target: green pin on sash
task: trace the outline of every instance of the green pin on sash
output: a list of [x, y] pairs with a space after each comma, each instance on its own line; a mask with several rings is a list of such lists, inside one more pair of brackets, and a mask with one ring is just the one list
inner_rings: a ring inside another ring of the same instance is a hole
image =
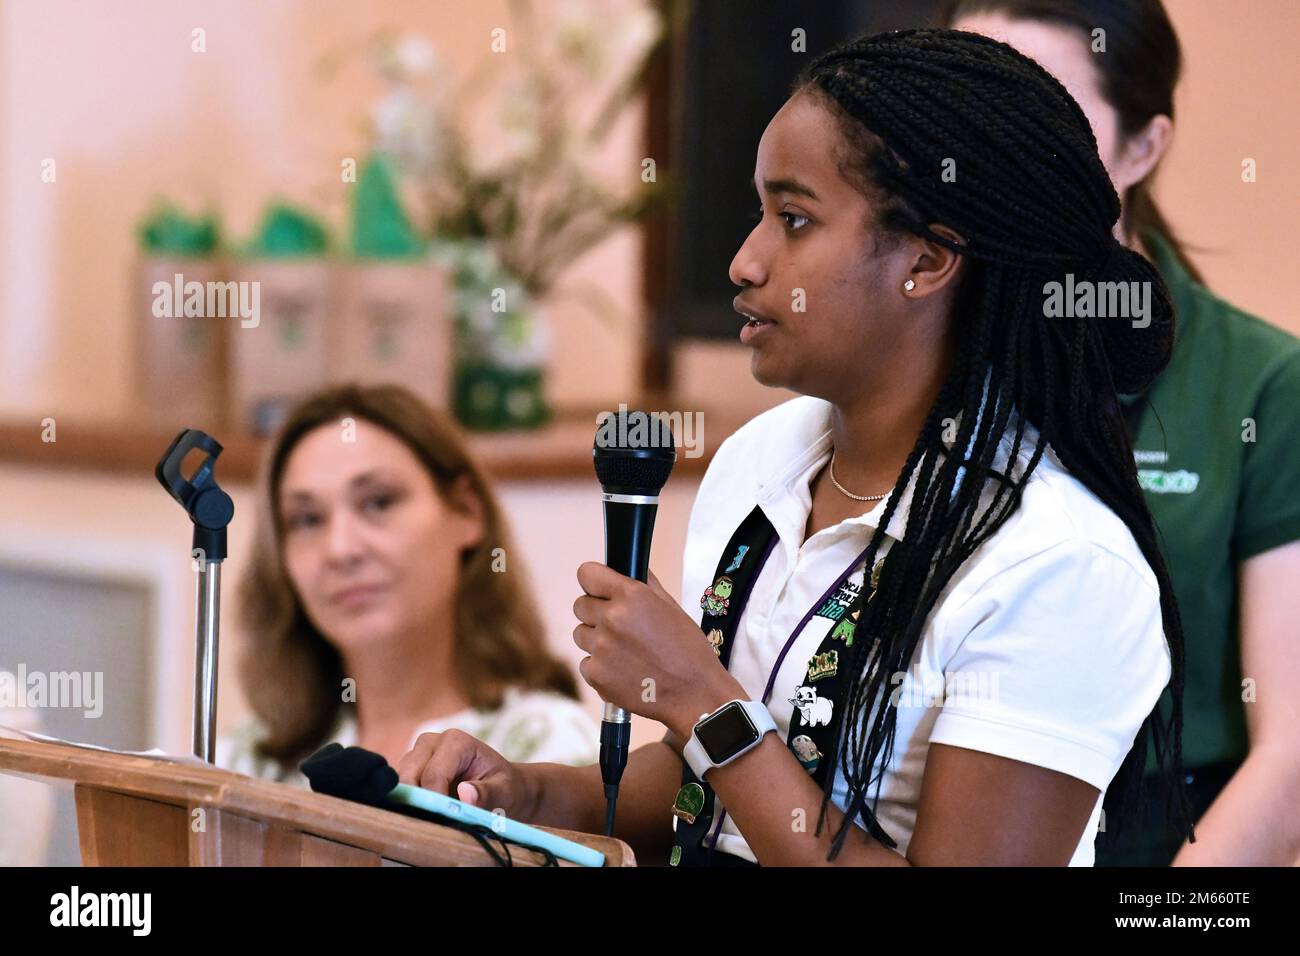
[[672, 811], [675, 816], [683, 820], [688, 824], [693, 824], [699, 813], [703, 810], [705, 802], [705, 795], [702, 787], [698, 783], [692, 782], [684, 785], [679, 790], [674, 801]]

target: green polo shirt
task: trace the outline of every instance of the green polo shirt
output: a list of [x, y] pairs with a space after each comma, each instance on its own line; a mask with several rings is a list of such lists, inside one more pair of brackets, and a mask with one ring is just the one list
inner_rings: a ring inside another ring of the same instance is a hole
[[[1245, 756], [1248, 748], [1243, 677], [1259, 681], [1267, 675], [1242, 675], [1240, 663], [1237, 569], [1242, 561], [1300, 538], [1300, 339], [1226, 303], [1190, 277], [1161, 238], [1149, 233], [1144, 238], [1173, 297], [1177, 331], [1171, 363], [1148, 393], [1150, 404], [1143, 415], [1134, 444], [1140, 483], [1156, 523], [1180, 609], [1186, 647], [1183, 760], [1188, 769]], [[1171, 699], [1167, 691], [1161, 703], [1167, 716]], [[1153, 754], [1147, 770], [1156, 769]]]

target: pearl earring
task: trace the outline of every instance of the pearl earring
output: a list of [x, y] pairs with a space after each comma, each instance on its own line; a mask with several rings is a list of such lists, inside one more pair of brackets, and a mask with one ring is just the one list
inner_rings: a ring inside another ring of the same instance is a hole
[[909, 278], [910, 279], [906, 280], [903, 286], [906, 291], [910, 292], [915, 288], [915, 284], [914, 280]]

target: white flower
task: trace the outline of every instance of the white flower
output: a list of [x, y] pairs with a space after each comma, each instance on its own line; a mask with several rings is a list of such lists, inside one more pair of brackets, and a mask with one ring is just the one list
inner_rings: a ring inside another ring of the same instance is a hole
[[553, 18], [554, 27], [552, 40], [561, 62], [571, 64], [593, 79], [601, 79], [611, 67], [616, 68], [640, 58], [661, 32], [662, 26], [658, 13], [643, 0], [635, 0], [610, 7], [593, 5], [589, 0], [563, 0]]
[[372, 113], [376, 149], [394, 156], [403, 168], [413, 171], [427, 170], [435, 165], [440, 155], [436, 108], [410, 89], [399, 86], [382, 98], [374, 107]]
[[432, 75], [438, 62], [437, 54], [431, 44], [422, 37], [414, 34], [407, 34], [400, 39], [395, 50], [396, 58], [406, 76], [411, 77]]
[[407, 33], [393, 39], [382, 41], [376, 52], [377, 66], [382, 74], [392, 82], [401, 82], [431, 79], [441, 72], [441, 61], [431, 44], [422, 36]]
[[603, 72], [607, 57], [607, 51], [603, 36], [604, 30], [597, 30], [597, 19], [590, 5], [582, 0], [564, 0], [554, 15], [554, 28], [552, 41], [562, 61], [576, 66], [588, 75], [595, 77]]
[[540, 147], [539, 119], [540, 115], [539, 97], [535, 86], [525, 76], [513, 76], [501, 96], [500, 123], [500, 139], [502, 150], [507, 162], [531, 158], [536, 155]]
[[537, 302], [531, 298], [520, 303], [518, 308], [496, 316], [498, 321], [489, 340], [487, 353], [494, 365], [518, 370], [538, 367], [546, 362], [549, 352], [550, 338], [548, 325]]
[[615, 20], [611, 27], [612, 36], [608, 43], [612, 61], [619, 64], [639, 59], [657, 39], [663, 30], [662, 20], [657, 11], [650, 7], [638, 3], [622, 17]]

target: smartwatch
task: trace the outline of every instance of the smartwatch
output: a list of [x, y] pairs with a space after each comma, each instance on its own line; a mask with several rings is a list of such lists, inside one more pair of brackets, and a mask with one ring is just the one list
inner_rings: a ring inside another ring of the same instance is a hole
[[766, 733], [777, 730], [773, 717], [765, 705], [758, 701], [743, 701], [738, 699], [727, 702], [710, 714], [704, 714], [694, 726], [691, 737], [683, 749], [683, 757], [698, 779], [703, 779], [708, 770], [731, 762], [759, 744]]

